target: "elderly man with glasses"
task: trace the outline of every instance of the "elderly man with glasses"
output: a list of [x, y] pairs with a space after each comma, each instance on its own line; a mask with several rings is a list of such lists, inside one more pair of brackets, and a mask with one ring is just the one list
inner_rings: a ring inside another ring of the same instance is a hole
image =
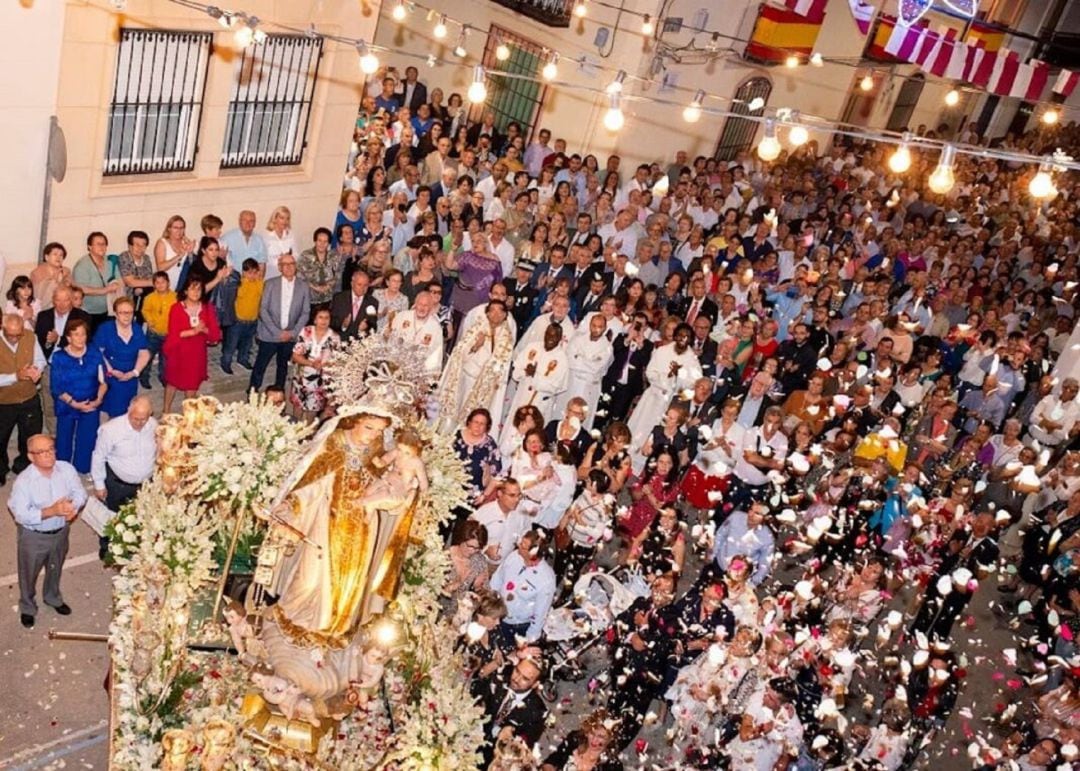
[[71, 615], [71, 609], [63, 600], [60, 590], [61, 571], [68, 551], [70, 523], [75, 519], [86, 502], [87, 496], [77, 471], [70, 463], [57, 460], [53, 438], [43, 434], [36, 434], [29, 439], [28, 448], [31, 464], [16, 478], [8, 504], [17, 525], [17, 573], [20, 592], [19, 607], [21, 624], [26, 628], [34, 627], [37, 608], [35, 597], [38, 576], [44, 568], [43, 601], [61, 615]]

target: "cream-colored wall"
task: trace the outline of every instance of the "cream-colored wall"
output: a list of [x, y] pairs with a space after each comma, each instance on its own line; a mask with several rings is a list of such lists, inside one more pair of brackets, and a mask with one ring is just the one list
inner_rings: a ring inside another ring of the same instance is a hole
[[[303, 162], [299, 167], [222, 171], [219, 166], [227, 110], [234, 74], [233, 35], [207, 16], [161, 0], [129, 0], [125, 13], [117, 13], [106, 0], [68, 0], [56, 111], [68, 138], [68, 174], [64, 182], [54, 187], [48, 238], [67, 244], [70, 264], [85, 251], [85, 236], [91, 229], [106, 232], [114, 249], [121, 250], [128, 230], [143, 229], [156, 239], [170, 214], [181, 214], [188, 222], [188, 235], [197, 238], [200, 218], [211, 211], [224, 219], [227, 228], [235, 226], [238, 212], [246, 207], [257, 211], [261, 227], [273, 208], [283, 203], [292, 209], [294, 229], [303, 248], [315, 227], [333, 223], [362, 84], [355, 48], [328, 41], [324, 43]], [[196, 166], [193, 172], [104, 178], [102, 168], [119, 30], [123, 26], [217, 31], [207, 79]], [[379, 2], [358, 3], [353, 0], [248, 0], [241, 7], [262, 19], [305, 29], [310, 22], [325, 33], [371, 37], [376, 22]], [[267, 24], [267, 32], [281, 31]]]
[[0, 4], [0, 27], [8, 31], [0, 51], [0, 102], [3, 106], [3, 118], [0, 122], [0, 144], [5, 150], [0, 156], [0, 230], [4, 235], [2, 253], [9, 267], [8, 276], [15, 276], [13, 265], [34, 261], [39, 247], [50, 117], [54, 111], [64, 25], [64, 6], [54, 0], [21, 0]]

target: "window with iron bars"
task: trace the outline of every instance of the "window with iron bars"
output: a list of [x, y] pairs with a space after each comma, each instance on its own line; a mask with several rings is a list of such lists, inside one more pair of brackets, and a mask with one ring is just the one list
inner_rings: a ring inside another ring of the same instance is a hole
[[[734, 159], [740, 152], [751, 149], [759, 125], [758, 121], [738, 116], [741, 115], [761, 115], [771, 93], [772, 85], [767, 77], [754, 77], [742, 84], [737, 90], [731, 106], [731, 111], [737, 115], [727, 117], [725, 121], [714, 156], [717, 160], [726, 161]], [[755, 99], [761, 99], [760, 104], [753, 104]], [[757, 109], [751, 110], [751, 105]]]
[[[491, 110], [495, 115], [498, 131], [505, 133], [507, 125], [512, 122], [520, 123], [526, 142], [530, 139], [541, 114], [547, 88], [538, 82], [503, 75], [521, 75], [538, 79], [549, 54], [546, 49], [536, 43], [492, 24], [487, 40], [483, 57], [483, 65], [488, 73], [486, 82], [488, 95], [484, 105], [471, 108], [470, 120], [479, 121], [484, 110]], [[508, 47], [511, 56], [505, 61], [499, 61], [494, 54], [500, 41]]]
[[229, 104], [220, 168], [238, 168], [292, 165], [301, 163], [306, 145], [314, 92], [322, 50], [322, 38], [287, 35], [269, 35], [264, 42], [244, 48], [237, 64], [232, 97]]
[[104, 176], [187, 171], [193, 170], [197, 151], [207, 70], [212, 49], [212, 34], [207, 32], [184, 32], [123, 28], [121, 32], [113, 94], [110, 106], [103, 172]]

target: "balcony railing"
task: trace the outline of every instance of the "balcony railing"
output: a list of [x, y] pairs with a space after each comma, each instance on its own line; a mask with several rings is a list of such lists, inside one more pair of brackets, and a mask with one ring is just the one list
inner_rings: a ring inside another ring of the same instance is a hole
[[499, 5], [536, 20], [548, 26], [567, 28], [570, 24], [574, 0], [491, 0]]

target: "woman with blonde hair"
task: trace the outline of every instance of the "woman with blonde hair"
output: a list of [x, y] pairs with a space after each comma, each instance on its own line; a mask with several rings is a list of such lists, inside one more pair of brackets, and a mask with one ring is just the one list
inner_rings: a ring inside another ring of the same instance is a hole
[[164, 230], [154, 247], [155, 270], [167, 272], [170, 280], [170, 286], [177, 287], [184, 260], [193, 252], [196, 243], [186, 236], [186, 222], [181, 215], [173, 215], [168, 219]]
[[291, 230], [291, 212], [289, 208], [283, 205], [275, 208], [270, 215], [263, 238], [266, 248], [265, 280], [269, 280], [279, 275], [278, 262], [282, 255], [287, 254], [297, 257], [298, 253], [296, 241]]

